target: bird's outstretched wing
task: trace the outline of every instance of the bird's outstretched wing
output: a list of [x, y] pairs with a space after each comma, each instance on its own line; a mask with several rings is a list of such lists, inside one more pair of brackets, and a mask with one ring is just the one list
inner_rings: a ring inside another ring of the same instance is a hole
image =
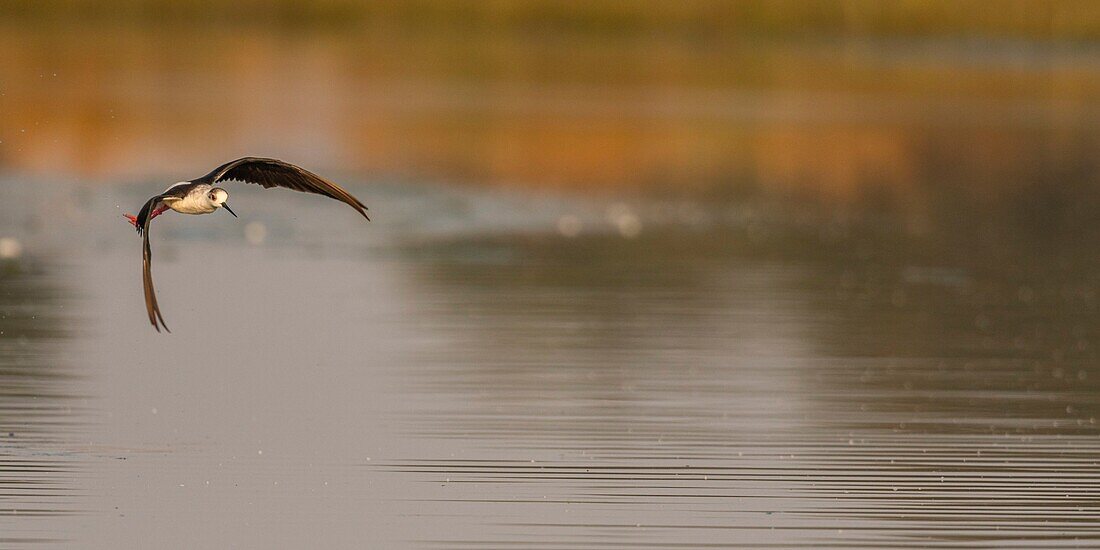
[[193, 181], [212, 185], [219, 182], [233, 180], [261, 185], [265, 188], [281, 187], [303, 192], [318, 194], [341, 201], [349, 205], [369, 220], [365, 211], [367, 207], [360, 201], [339, 186], [297, 166], [276, 159], [252, 157], [246, 157], [224, 164], [205, 176]]
[[152, 218], [150, 214], [162, 200], [163, 196], [158, 195], [150, 199], [143, 207], [138, 216], [135, 224], [139, 233], [143, 236], [143, 284], [145, 301], [150, 322], [159, 333], [161, 325], [166, 331], [170, 332], [161, 314], [157, 301], [153, 284], [151, 270], [151, 251], [149, 237], [149, 228]]

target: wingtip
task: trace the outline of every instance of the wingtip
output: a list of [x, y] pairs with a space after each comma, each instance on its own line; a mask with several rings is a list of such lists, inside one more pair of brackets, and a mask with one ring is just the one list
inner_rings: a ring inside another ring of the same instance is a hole
[[157, 327], [158, 332], [160, 332], [160, 328], [163, 328], [166, 332], [171, 333], [171, 330], [167, 326], [160, 312], [158, 305], [154, 305], [154, 311], [155, 317], [153, 320], [154, 326]]

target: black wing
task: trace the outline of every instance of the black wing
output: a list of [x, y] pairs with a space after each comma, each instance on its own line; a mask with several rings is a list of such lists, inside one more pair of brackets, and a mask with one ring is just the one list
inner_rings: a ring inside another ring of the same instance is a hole
[[279, 187], [326, 196], [343, 202], [354, 208], [369, 221], [364, 204], [339, 186], [297, 166], [275, 159], [251, 157], [245, 157], [225, 164], [193, 182], [213, 185], [218, 182], [234, 180], [261, 185], [265, 188]]
[[138, 233], [141, 234], [145, 231], [149, 221], [151, 213], [159, 204], [164, 197], [162, 195], [158, 195], [151, 198], [144, 204], [136, 218], [135, 226]]
[[143, 235], [143, 285], [145, 301], [150, 322], [159, 333], [161, 325], [166, 331], [170, 332], [160, 312], [156, 297], [151, 274], [151, 251], [149, 237], [149, 228], [151, 220], [150, 212], [159, 205], [164, 196], [159, 195], [152, 198], [144, 205], [137, 218], [137, 231]]

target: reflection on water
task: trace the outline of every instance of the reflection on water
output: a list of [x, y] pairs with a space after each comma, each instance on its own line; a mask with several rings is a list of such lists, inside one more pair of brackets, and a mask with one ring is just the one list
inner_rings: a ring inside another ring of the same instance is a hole
[[[852, 20], [827, 33], [807, 34], [804, 25], [820, 21], [812, 14], [776, 29], [749, 31], [738, 17], [705, 1], [685, 4], [683, 10], [716, 27], [708, 34], [660, 21], [669, 8], [639, 3], [655, 27], [648, 32], [608, 32], [610, 21], [529, 29], [509, 25], [520, 6], [485, 5], [500, 12], [480, 26], [445, 13], [329, 32], [299, 32], [259, 25], [165, 25], [70, 21], [44, 25], [0, 21], [0, 49], [7, 55], [0, 67], [0, 167], [52, 175], [62, 171], [107, 181], [157, 174], [194, 178], [230, 158], [258, 154], [288, 158], [329, 174], [343, 170], [422, 179], [587, 188], [653, 189], [672, 194], [706, 193], [727, 198], [760, 191], [883, 201], [912, 209], [917, 217], [973, 196], [982, 201], [1037, 191], [1028, 186], [1095, 181], [1100, 50], [1094, 40], [1072, 40], [1049, 29], [1039, 36], [1007, 38], [924, 32], [902, 38], [866, 28], [859, 12], [880, 23], [880, 6], [840, 10]], [[1016, 16], [1028, 27], [1051, 16]], [[198, 11], [218, 21], [216, 1]], [[936, 13], [957, 8], [945, 1]], [[766, 1], [757, 15], [771, 11]]]
[[[80, 547], [337, 547], [485, 548], [784, 547], [1085, 547], [1100, 544], [1100, 456], [1096, 420], [1100, 412], [1096, 269], [1068, 243], [1054, 251], [1027, 244], [982, 253], [965, 243], [924, 243], [883, 237], [857, 227], [845, 231], [788, 229], [762, 222], [697, 224], [653, 220], [663, 207], [425, 187], [349, 186], [379, 214], [369, 224], [324, 200], [261, 189], [234, 195], [240, 218], [162, 216], [153, 232], [160, 303], [176, 332], [160, 336], [146, 325], [140, 291], [140, 243], [114, 206], [140, 203], [136, 188], [77, 195], [96, 216], [58, 220], [62, 243], [29, 239], [27, 257], [55, 248], [67, 261], [47, 270], [4, 274], [4, 347], [0, 415], [16, 442], [1, 445], [0, 506], [21, 511], [0, 518], [6, 538]], [[624, 231], [607, 212], [638, 217], [641, 231]], [[265, 223], [267, 239], [249, 244], [245, 227]], [[65, 316], [76, 307], [84, 330], [69, 330]], [[584, 230], [560, 231], [566, 215]], [[87, 394], [92, 404], [77, 408], [74, 396]]]
[[74, 371], [58, 348], [71, 334], [64, 306], [72, 299], [54, 272], [57, 266], [0, 259], [0, 544], [21, 545], [64, 538], [50, 518], [69, 515], [81, 509], [73, 480], [81, 473], [81, 461], [63, 445], [81, 431], [86, 418], [82, 412], [82, 402], [74, 392], [73, 383]]
[[[528, 548], [1100, 546], [1100, 398], [1098, 293], [1100, 67], [1092, 1], [1012, 2], [1004, 10], [956, 2], [381, 2], [290, 2], [269, 10], [220, 2], [17, 2], [1, 6], [0, 148], [0, 240], [13, 260], [0, 260], [0, 545], [99, 548]], [[227, 215], [159, 217], [152, 231], [159, 300], [175, 334], [156, 334], [145, 321], [140, 282], [140, 241], [118, 214], [136, 211], [152, 191], [244, 154], [285, 157], [344, 183], [371, 207], [373, 223], [326, 199], [263, 189], [230, 189], [240, 221]], [[604, 190], [617, 198], [504, 191], [520, 184]], [[406, 186], [401, 181], [477, 181], [497, 188]], [[340, 172], [388, 180], [367, 187]]]
[[[421, 540], [433, 547], [700, 547], [723, 543], [744, 546], [906, 546], [959, 545], [1092, 546], [1100, 537], [1097, 425], [1099, 388], [1091, 344], [1096, 339], [1095, 302], [1045, 287], [1015, 287], [1012, 280], [980, 278], [966, 271], [769, 258], [692, 249], [690, 236], [673, 249], [657, 240], [568, 244], [556, 240], [475, 244], [471, 259], [430, 262], [416, 278], [431, 305], [430, 328], [441, 335], [422, 372], [410, 374], [424, 403], [402, 422], [422, 437], [446, 442], [438, 458], [412, 457], [385, 467], [444, 488], [410, 502], [407, 509], [438, 514], [456, 530], [473, 515], [484, 527], [474, 536]], [[482, 258], [523, 258], [517, 262], [482, 262]]]

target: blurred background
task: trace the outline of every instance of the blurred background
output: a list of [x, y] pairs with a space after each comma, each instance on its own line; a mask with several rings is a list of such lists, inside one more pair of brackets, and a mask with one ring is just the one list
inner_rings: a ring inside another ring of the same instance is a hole
[[[1100, 4], [1086, 0], [384, 0], [4, 0], [0, 10], [0, 544], [116, 548], [242, 546], [483, 548], [793, 546], [1091, 546], [1100, 538], [1098, 317], [1100, 186]], [[146, 324], [141, 295], [139, 241], [121, 218], [163, 188], [241, 156], [281, 157], [338, 182], [370, 206], [370, 225], [342, 205], [292, 193], [228, 186], [240, 218], [159, 217], [152, 237], [160, 302], [173, 335], [158, 335]]]
[[981, 225], [969, 209], [997, 203], [994, 222], [1033, 232], [1089, 230], [1095, 210], [1099, 8], [1090, 1], [1009, 0], [797, 1], [574, 1], [562, 0], [426, 1], [281, 0], [277, 2], [12, 0], [4, 4], [0, 166], [14, 173], [69, 176], [110, 183], [152, 174], [185, 176], [244, 153], [284, 157], [321, 169], [384, 179], [693, 198], [709, 203], [767, 197], [789, 204], [805, 200], [885, 213], [913, 231], [949, 224]]

